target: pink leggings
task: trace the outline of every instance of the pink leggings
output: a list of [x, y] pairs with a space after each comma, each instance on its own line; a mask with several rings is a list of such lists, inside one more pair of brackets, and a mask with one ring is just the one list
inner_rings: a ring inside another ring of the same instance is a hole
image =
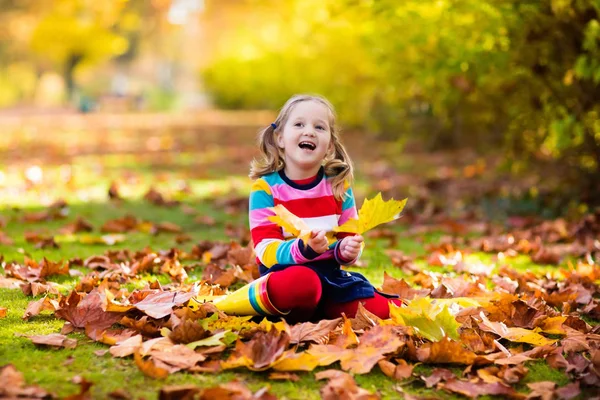
[[[308, 321], [314, 314], [321, 300], [322, 294], [321, 283], [318, 274], [306, 266], [291, 266], [284, 270], [271, 273], [267, 286], [269, 297], [274, 306], [281, 310], [291, 310], [286, 319], [293, 322]], [[375, 292], [375, 297], [354, 300], [342, 303], [336, 303], [329, 299], [324, 300], [323, 304], [324, 317], [330, 319], [340, 317], [343, 313], [348, 317], [355, 317], [360, 301], [368, 311], [383, 319], [389, 318], [389, 300], [398, 305], [402, 304], [400, 299], [389, 299]]]

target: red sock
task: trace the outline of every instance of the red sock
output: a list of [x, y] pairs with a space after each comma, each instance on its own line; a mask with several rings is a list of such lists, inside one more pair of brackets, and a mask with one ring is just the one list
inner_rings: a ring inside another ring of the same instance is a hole
[[389, 318], [389, 303], [390, 301], [399, 306], [403, 305], [401, 299], [390, 299], [385, 297], [378, 293], [375, 293], [375, 297], [359, 299], [343, 303], [337, 303], [329, 302], [324, 305], [326, 318], [335, 318], [339, 317], [344, 313], [347, 317], [351, 318], [355, 317], [358, 307], [360, 301], [366, 309], [380, 318], [385, 319]]
[[320, 279], [318, 275], [312, 269], [302, 266], [291, 266], [284, 270], [271, 273], [271, 275], [267, 283], [267, 292], [272, 303], [278, 310], [285, 311], [291, 310], [285, 319], [291, 322], [306, 321], [310, 319], [316, 309], [321, 298], [322, 290]]

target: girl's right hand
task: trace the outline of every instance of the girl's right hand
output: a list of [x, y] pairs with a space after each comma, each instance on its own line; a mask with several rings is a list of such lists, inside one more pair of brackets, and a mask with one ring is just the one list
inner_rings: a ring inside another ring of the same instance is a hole
[[329, 244], [326, 236], [326, 232], [324, 230], [316, 231], [316, 230], [311, 232], [311, 237], [308, 241], [308, 246], [317, 253], [321, 254], [327, 251], [329, 247]]

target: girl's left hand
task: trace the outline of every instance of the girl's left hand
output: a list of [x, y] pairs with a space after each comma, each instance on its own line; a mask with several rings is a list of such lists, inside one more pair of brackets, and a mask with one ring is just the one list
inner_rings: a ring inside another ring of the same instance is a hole
[[340, 255], [346, 260], [353, 260], [358, 257], [361, 249], [361, 245], [364, 241], [364, 238], [360, 235], [356, 235], [354, 236], [350, 236], [346, 237], [341, 241], [340, 246]]

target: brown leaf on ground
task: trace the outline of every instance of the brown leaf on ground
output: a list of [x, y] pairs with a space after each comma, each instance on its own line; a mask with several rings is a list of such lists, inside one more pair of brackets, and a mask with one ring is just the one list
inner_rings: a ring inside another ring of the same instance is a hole
[[22, 318], [25, 320], [27, 320], [33, 316], [37, 315], [43, 311], [54, 311], [60, 308], [58, 301], [48, 298], [46, 296], [36, 301], [33, 301], [29, 303]]
[[39, 281], [48, 276], [55, 275], [69, 275], [69, 264], [62, 261], [56, 262], [49, 261], [44, 257], [39, 263], [25, 256], [24, 261], [24, 265], [20, 265], [13, 263], [6, 266], [5, 268], [7, 275], [15, 277], [24, 281], [34, 282], [35, 281]]
[[180, 343], [185, 344], [200, 340], [212, 335], [211, 332], [204, 329], [198, 321], [187, 319], [180, 320], [175, 314], [171, 314], [171, 322], [173, 326], [169, 338], [175, 343]]
[[405, 345], [405, 341], [397, 335], [394, 326], [386, 325], [388, 326], [377, 326], [371, 329], [361, 336], [359, 345], [354, 349], [348, 351], [347, 356], [341, 359], [341, 368], [355, 374], [361, 374], [368, 373], [378, 361], [383, 359], [385, 354], [392, 354], [396, 352]]
[[444, 382], [456, 378], [453, 372], [447, 369], [443, 368], [435, 368], [431, 374], [426, 377], [421, 375], [421, 379], [425, 382], [427, 389], [435, 386], [440, 382]]
[[203, 272], [202, 279], [210, 284], [215, 285], [219, 285], [224, 288], [228, 287], [235, 283], [238, 279], [236, 275], [236, 267], [225, 268], [215, 263], [209, 263], [206, 267]]
[[159, 348], [154, 347], [150, 349], [149, 354], [154, 363], [154, 365], [171, 373], [191, 368], [200, 362], [204, 361], [206, 357], [184, 345], [175, 345], [171, 346], [166, 346]]
[[42, 335], [35, 335], [25, 336], [28, 338], [36, 345], [43, 345], [55, 347], [62, 347], [66, 348], [73, 349], [77, 346], [77, 340], [68, 338], [64, 335], [53, 333], [54, 334]]
[[501, 383], [486, 383], [482, 381], [474, 382], [455, 379], [445, 382], [442, 386], [442, 388], [448, 391], [461, 394], [468, 397], [473, 398], [484, 395], [493, 395], [504, 396], [512, 398], [525, 398], [525, 396], [519, 394], [512, 388]]
[[133, 354], [141, 347], [143, 339], [141, 335], [137, 335], [125, 340], [118, 344], [111, 346], [109, 350], [111, 355], [114, 357], [125, 357]]
[[8, 364], [0, 367], [0, 398], [7, 398], [9, 399], [14, 398], [43, 399], [53, 398], [54, 396], [38, 386], [32, 385], [25, 385], [25, 380], [22, 373], [17, 370], [12, 364]]
[[398, 280], [392, 277], [385, 272], [384, 273], [384, 281], [382, 287], [382, 291], [386, 293], [395, 294], [399, 295], [401, 299], [406, 299], [410, 300], [416, 297], [422, 297], [427, 296], [431, 291], [427, 289], [417, 289], [413, 288], [403, 279]]
[[398, 365], [386, 360], [382, 360], [378, 362], [379, 367], [385, 375], [395, 380], [401, 380], [411, 377], [414, 365], [408, 364], [404, 359], [398, 359]]
[[204, 389], [200, 395], [199, 400], [212, 400], [216, 399], [223, 400], [277, 400], [277, 397], [269, 393], [267, 387], [259, 390], [253, 394], [251, 390], [246, 387], [242, 382], [234, 381], [228, 383], [222, 384], [215, 387]]
[[355, 316], [352, 320], [352, 328], [355, 330], [364, 330], [369, 329], [377, 325], [379, 325], [382, 320], [376, 315], [368, 311], [361, 302], [359, 302], [357, 311]]
[[124, 233], [132, 231], [136, 229], [138, 224], [138, 220], [134, 215], [128, 214], [121, 218], [106, 221], [100, 229], [101, 232], [106, 233]]
[[379, 395], [371, 393], [357, 385], [354, 379], [350, 374], [337, 370], [325, 370], [315, 374], [315, 379], [319, 380], [324, 379], [329, 379], [328, 383], [320, 390], [321, 396], [323, 400], [337, 400], [341, 399], [356, 400], [375, 400], [380, 398]]
[[166, 221], [165, 221], [154, 224], [152, 230], [151, 228], [151, 233], [153, 234], [166, 233], [180, 233], [182, 232], [182, 228], [178, 225], [174, 223]]
[[159, 394], [159, 400], [192, 400], [196, 398], [198, 394], [202, 392], [203, 389], [194, 385], [177, 385], [175, 386], [166, 386], [160, 389]]
[[300, 323], [295, 325], [290, 328], [290, 343], [295, 344], [305, 342], [311, 342], [321, 344], [325, 344], [328, 342], [329, 334], [341, 323], [341, 318], [330, 320], [321, 320], [316, 324], [309, 322]]
[[114, 180], [113, 183], [112, 181], [108, 190], [108, 196], [110, 200], [118, 201], [123, 199], [119, 193], [119, 189], [118, 185]]
[[255, 334], [251, 340], [245, 343], [238, 339], [234, 351], [228, 359], [221, 364], [224, 369], [235, 368], [241, 366], [245, 366], [253, 370], [261, 370], [267, 368], [281, 356], [289, 343], [290, 339], [289, 335], [284, 332], [279, 332], [274, 326], [269, 332], [259, 331]]
[[74, 327], [86, 329], [86, 333], [90, 331], [94, 331], [100, 334], [114, 323], [119, 321], [122, 317], [123, 313], [105, 312], [102, 308], [103, 297], [97, 288], [83, 297], [74, 290], [69, 296], [60, 300], [60, 309], [55, 312], [55, 316], [70, 322]]
[[180, 202], [175, 200], [166, 200], [164, 196], [153, 187], [149, 187], [151, 188], [146, 193], [143, 198], [147, 201], [157, 206], [172, 207], [180, 204]]
[[79, 376], [75, 376], [72, 381], [75, 383], [80, 385], [80, 389], [79, 393], [66, 397], [62, 400], [90, 400], [93, 398], [89, 392], [93, 383]]
[[0, 307], [0, 318], [5, 318], [7, 315], [7, 308], [3, 307]]
[[159, 319], [168, 315], [171, 314], [173, 307], [180, 305], [190, 300], [194, 296], [193, 292], [159, 291], [151, 294], [146, 297], [141, 301], [135, 304], [135, 307], [149, 316], [153, 318]]
[[26, 232], [24, 235], [25, 240], [29, 243], [35, 244], [35, 248], [43, 249], [48, 248], [58, 248], [60, 247], [55, 241], [53, 236], [49, 236], [41, 234], [37, 232]]
[[32, 282], [23, 283], [20, 287], [22, 291], [25, 296], [37, 296], [41, 294], [48, 294], [46, 293], [55, 294], [59, 294], [58, 290], [55, 287], [51, 282], [49, 283]]
[[269, 379], [274, 380], [282, 380], [296, 382], [300, 380], [300, 378], [297, 374], [289, 372], [271, 372], [268, 377]]
[[540, 382], [528, 383], [527, 386], [532, 390], [527, 397], [527, 399], [536, 399], [538, 398], [544, 400], [552, 400], [554, 396], [554, 389], [556, 386], [556, 382], [546, 381], [542, 381]]
[[426, 343], [417, 349], [417, 356], [420, 362], [434, 364], [463, 364], [467, 365], [472, 364], [475, 360], [476, 354], [464, 347], [462, 343], [451, 340], [446, 337], [444, 339], [438, 342], [430, 343]]
[[81, 217], [79, 216], [75, 221], [66, 225], [59, 229], [59, 232], [63, 234], [73, 234], [81, 232], [91, 232], [93, 229], [93, 225]]
[[10, 238], [7, 234], [1, 231], [0, 232], [0, 244], [8, 246], [10, 246], [14, 245], [14, 240]]

